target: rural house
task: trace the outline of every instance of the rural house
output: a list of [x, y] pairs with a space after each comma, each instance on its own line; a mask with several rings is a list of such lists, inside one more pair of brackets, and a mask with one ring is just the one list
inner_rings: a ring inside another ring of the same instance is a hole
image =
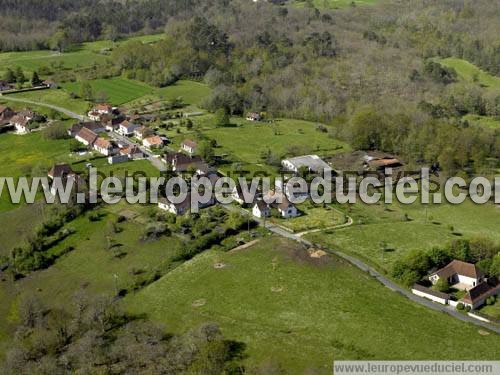
[[130, 145], [120, 149], [120, 154], [128, 156], [129, 159], [133, 160], [140, 159], [144, 158], [144, 154], [138, 146], [134, 145]]
[[167, 198], [160, 198], [158, 203], [158, 207], [161, 209], [169, 212], [176, 215], [182, 215], [188, 212], [191, 206], [191, 199], [190, 194], [188, 194], [185, 200], [180, 203], [174, 203], [170, 202]]
[[181, 149], [191, 155], [195, 154], [197, 150], [197, 143], [194, 141], [189, 139], [185, 139], [181, 144]]
[[100, 133], [105, 132], [105, 128], [101, 123], [97, 122], [78, 122], [80, 123], [73, 124], [69, 130], [68, 129], [68, 134], [72, 137], [74, 137], [79, 133], [82, 128], [85, 128], [97, 134]]
[[56, 178], [63, 178], [72, 175], [76, 174], [75, 173], [69, 165], [65, 163], [61, 163], [63, 164], [55, 164], [50, 170], [47, 175], [52, 181]]
[[299, 212], [293, 203], [290, 202], [286, 196], [286, 195], [280, 192], [269, 191], [264, 198], [264, 201], [268, 203], [271, 208], [277, 209], [281, 217], [286, 219], [295, 217], [299, 216]]
[[124, 136], [132, 136], [134, 133], [134, 131], [137, 127], [138, 126], [132, 123], [127, 120], [124, 120], [118, 125], [117, 132], [118, 133]]
[[186, 155], [182, 153], [176, 152], [170, 152], [165, 155], [165, 160], [166, 164], [170, 166], [174, 172], [181, 173], [191, 170], [194, 172], [199, 170], [203, 170], [206, 168], [206, 164], [201, 157], [197, 156], [192, 156]]
[[14, 86], [11, 84], [3, 80], [0, 80], [0, 91], [6, 91], [14, 89]]
[[18, 114], [13, 116], [10, 120], [10, 126], [14, 126], [18, 134], [25, 134], [30, 132], [31, 131], [29, 126], [33, 117], [29, 117], [21, 114]]
[[143, 146], [149, 149], [153, 149], [162, 147], [163, 145], [163, 141], [160, 136], [155, 135], [155, 136], [148, 137], [143, 140]]
[[154, 134], [153, 130], [150, 128], [142, 125], [134, 129], [134, 137], [140, 140], [142, 140]]
[[247, 113], [246, 120], [255, 122], [260, 121], [262, 120], [262, 116], [258, 113], [254, 112]]
[[98, 135], [91, 130], [85, 127], [83, 127], [78, 133], [75, 137], [75, 139], [86, 146], [93, 147], [94, 144], [98, 138]]
[[492, 296], [497, 296], [500, 292], [500, 285], [496, 276], [482, 282], [475, 287], [467, 291], [466, 295], [460, 300], [465, 306], [469, 306], [471, 309], [475, 309], [481, 306], [485, 303], [486, 299]]
[[327, 170], [331, 170], [331, 167], [317, 155], [306, 155], [282, 160], [281, 164], [285, 170], [291, 171], [297, 174], [300, 170], [305, 168], [307, 171], [320, 174]]
[[6, 127], [10, 127], [10, 120], [14, 115], [15, 114], [13, 110], [8, 107], [0, 105], [0, 126]]
[[253, 207], [252, 212], [253, 216], [260, 218], [262, 218], [269, 217], [271, 213], [271, 210], [268, 204], [262, 200], [257, 200], [254, 206]]
[[484, 274], [473, 264], [468, 263], [458, 260], [454, 260], [445, 267], [430, 275], [429, 279], [434, 286], [440, 279], [445, 279], [451, 287], [452, 284], [456, 289], [467, 290], [476, 286], [485, 280]]
[[102, 155], [109, 156], [115, 153], [116, 147], [112, 142], [106, 139], [99, 137], [98, 137], [93, 146], [94, 149], [98, 152], [102, 154]]

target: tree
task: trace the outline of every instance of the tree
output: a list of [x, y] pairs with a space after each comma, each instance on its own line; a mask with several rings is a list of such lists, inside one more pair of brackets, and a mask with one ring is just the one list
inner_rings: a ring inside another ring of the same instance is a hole
[[230, 124], [230, 118], [229, 114], [226, 109], [222, 108], [215, 112], [214, 118], [215, 120], [215, 125], [218, 127], [222, 127], [226, 126]]
[[16, 81], [18, 88], [22, 88], [23, 84], [26, 82], [26, 78], [23, 71], [21, 67], [17, 67], [15, 73]]
[[9, 83], [15, 83], [16, 81], [16, 76], [14, 72], [9, 68], [8, 68], [5, 73], [3, 79]]
[[450, 287], [448, 281], [444, 278], [440, 278], [435, 285], [435, 289], [441, 292], [446, 292], [448, 291]]
[[92, 87], [89, 82], [86, 81], [82, 83], [80, 89], [80, 97], [88, 101], [93, 101], [94, 96]]
[[54, 34], [51, 39], [49, 44], [51, 49], [57, 50], [62, 53], [69, 43], [69, 38], [67, 34], [64, 30], [60, 30]]
[[203, 159], [207, 161], [211, 161], [212, 160], [214, 156], [214, 152], [213, 148], [210, 143], [211, 142], [206, 141], [202, 141], [204, 142], [201, 142], [198, 148], [198, 153]]
[[42, 82], [39, 77], [37, 72], [35, 71], [34, 71], [32, 76], [31, 83], [33, 87], [39, 86]]

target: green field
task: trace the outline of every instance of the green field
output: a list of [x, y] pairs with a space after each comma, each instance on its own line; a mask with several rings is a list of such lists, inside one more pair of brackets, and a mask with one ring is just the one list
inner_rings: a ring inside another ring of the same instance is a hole
[[[122, 77], [114, 77], [109, 79], [98, 79], [90, 81], [89, 82], [93, 90], [95, 96], [98, 96], [101, 92], [106, 94], [109, 103], [113, 105], [120, 105], [129, 102], [152, 92], [153, 88], [147, 85], [137, 81], [133, 81]], [[60, 85], [68, 92], [72, 92], [78, 95], [80, 92], [81, 82], [71, 82]]]
[[206, 85], [202, 83], [188, 80], [178, 80], [175, 84], [160, 88], [154, 88], [150, 94], [141, 97], [126, 104], [126, 106], [132, 108], [140, 107], [149, 103], [174, 100], [172, 99], [182, 98], [184, 103], [191, 106], [198, 106], [206, 96], [210, 95], [210, 88]]
[[[91, 105], [91, 104], [81, 99], [74, 99], [70, 97], [69, 93], [64, 90], [58, 89], [54, 89], [50, 90], [43, 90], [12, 94], [3, 96], [2, 99], [8, 101], [9, 97], [25, 99], [35, 102], [49, 104], [61, 107], [79, 114], [83, 114], [87, 112]], [[31, 104], [27, 104], [28, 107]]]
[[456, 58], [437, 59], [437, 61], [444, 65], [455, 69], [460, 78], [466, 81], [471, 82], [476, 82], [486, 87], [497, 90], [500, 90], [500, 78], [492, 75], [480, 69], [473, 64], [465, 60]]
[[439, 205], [431, 205], [427, 209], [419, 204], [415, 204], [407, 206], [395, 203], [386, 207], [382, 204], [368, 206], [360, 203], [348, 208], [346, 212], [354, 219], [354, 225], [348, 228], [311, 234], [306, 237], [311, 240], [354, 255], [388, 272], [393, 263], [413, 250], [426, 250], [436, 246], [443, 246], [455, 239], [482, 236], [490, 238], [496, 242], [500, 242], [500, 208], [492, 204], [480, 205], [467, 201], [460, 205], [443, 204]]
[[215, 153], [230, 153], [236, 160], [251, 164], [257, 164], [262, 163], [261, 154], [269, 150], [274, 154], [280, 156], [290, 155], [290, 153], [305, 154], [331, 155], [331, 154], [349, 150], [349, 146], [343, 142], [330, 138], [327, 134], [318, 132], [316, 128], [316, 123], [299, 120], [287, 119], [278, 119], [274, 124], [249, 122], [243, 119], [233, 118], [232, 122], [238, 125], [234, 127], [214, 128], [203, 131], [204, 135], [217, 141], [218, 147]]
[[[133, 313], [145, 313], [154, 320], [161, 322], [176, 332], [183, 332], [201, 322], [213, 321], [219, 324], [226, 338], [244, 343], [246, 348], [243, 354], [248, 367], [270, 362], [283, 364], [286, 373], [304, 373], [305, 369], [317, 369], [321, 373], [331, 373], [332, 359], [464, 359], [499, 359], [500, 343], [496, 335], [480, 335], [478, 328], [413, 303], [384, 287], [365, 274], [342, 261], [331, 259], [312, 260], [299, 245], [271, 237], [248, 249], [237, 253], [206, 252], [180, 267], [138, 293], [126, 297], [124, 303]], [[224, 263], [226, 268], [214, 269], [214, 263]], [[474, 344], [463, 345], [464, 341]]]
[[104, 63], [107, 58], [107, 54], [103, 51], [130, 40], [138, 40], [146, 43], [150, 43], [161, 39], [164, 34], [157, 34], [130, 38], [121, 40], [115, 43], [107, 40], [94, 42], [84, 43], [67, 52], [62, 53], [47, 50], [23, 52], [12, 52], [0, 53], [0, 73], [2, 73], [8, 68], [14, 68], [18, 66], [30, 74], [41, 67], [48, 67], [56, 70], [60, 69], [60, 63], [63, 69], [76, 69], [90, 66], [94, 64]]
[[[24, 135], [17, 135], [10, 133], [0, 134], [0, 176], [5, 177], [12, 177], [29, 176], [33, 171], [44, 170], [48, 170], [54, 162], [70, 161], [69, 140], [48, 140], [43, 138], [41, 132]], [[0, 200], [0, 212], [14, 208], [6, 191], [3, 191]]]

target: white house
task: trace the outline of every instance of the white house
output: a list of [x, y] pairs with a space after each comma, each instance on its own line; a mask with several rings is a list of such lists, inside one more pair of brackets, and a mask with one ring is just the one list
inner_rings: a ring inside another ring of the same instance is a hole
[[144, 154], [137, 145], [130, 145], [120, 149], [120, 154], [122, 155], [126, 155], [130, 160], [142, 159], [144, 158]]
[[98, 137], [94, 144], [94, 149], [103, 155], [108, 156], [109, 156], [115, 153], [115, 148], [112, 142], [103, 138]]
[[10, 120], [10, 126], [14, 126], [17, 133], [20, 134], [26, 134], [30, 132], [30, 130], [29, 125], [32, 119], [31, 117], [21, 115], [17, 114], [19, 115], [14, 115]]
[[134, 137], [140, 140], [142, 140], [154, 134], [153, 130], [150, 128], [142, 125], [134, 129]]
[[271, 210], [268, 204], [261, 200], [258, 200], [255, 204], [252, 210], [253, 217], [254, 216], [260, 218], [269, 217], [271, 213]]
[[137, 127], [137, 125], [131, 123], [127, 120], [125, 120], [118, 125], [117, 132], [118, 133], [124, 136], [132, 136], [134, 133], [134, 131]]
[[191, 205], [191, 198], [189, 194], [188, 194], [185, 200], [180, 203], [174, 203], [170, 202], [167, 198], [160, 198], [158, 203], [158, 207], [161, 209], [169, 212], [176, 215], [182, 215], [186, 213], [190, 209]]
[[472, 264], [457, 260], [454, 260], [443, 268], [434, 273], [429, 276], [429, 280], [435, 285], [440, 279], [445, 279], [449, 285], [454, 285], [457, 289], [468, 290], [478, 285], [485, 280], [484, 274], [473, 264]]
[[296, 217], [300, 214], [294, 204], [289, 201], [286, 195], [280, 192], [269, 191], [265, 197], [264, 196], [264, 201], [268, 203], [271, 207], [277, 209], [281, 217], [286, 219]]
[[94, 147], [93, 146], [94, 144], [98, 138], [98, 135], [89, 129], [84, 127], [76, 134], [75, 139], [86, 146]]
[[188, 139], [187, 139], [181, 143], [181, 149], [191, 155], [196, 153], [197, 149], [197, 144], [195, 141]]
[[148, 137], [143, 140], [143, 146], [149, 149], [159, 148], [163, 146], [163, 141], [160, 136], [155, 135], [157, 136], [152, 136]]

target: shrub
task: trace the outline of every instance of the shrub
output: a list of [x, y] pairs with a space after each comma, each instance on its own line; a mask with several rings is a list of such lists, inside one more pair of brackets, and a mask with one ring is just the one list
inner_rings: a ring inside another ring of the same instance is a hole
[[469, 306], [465, 306], [465, 310], [466, 312], [470, 312], [471, 311], [471, 307]]
[[456, 307], [457, 310], [462, 311], [463, 311], [465, 307], [463, 303], [458, 303]]

